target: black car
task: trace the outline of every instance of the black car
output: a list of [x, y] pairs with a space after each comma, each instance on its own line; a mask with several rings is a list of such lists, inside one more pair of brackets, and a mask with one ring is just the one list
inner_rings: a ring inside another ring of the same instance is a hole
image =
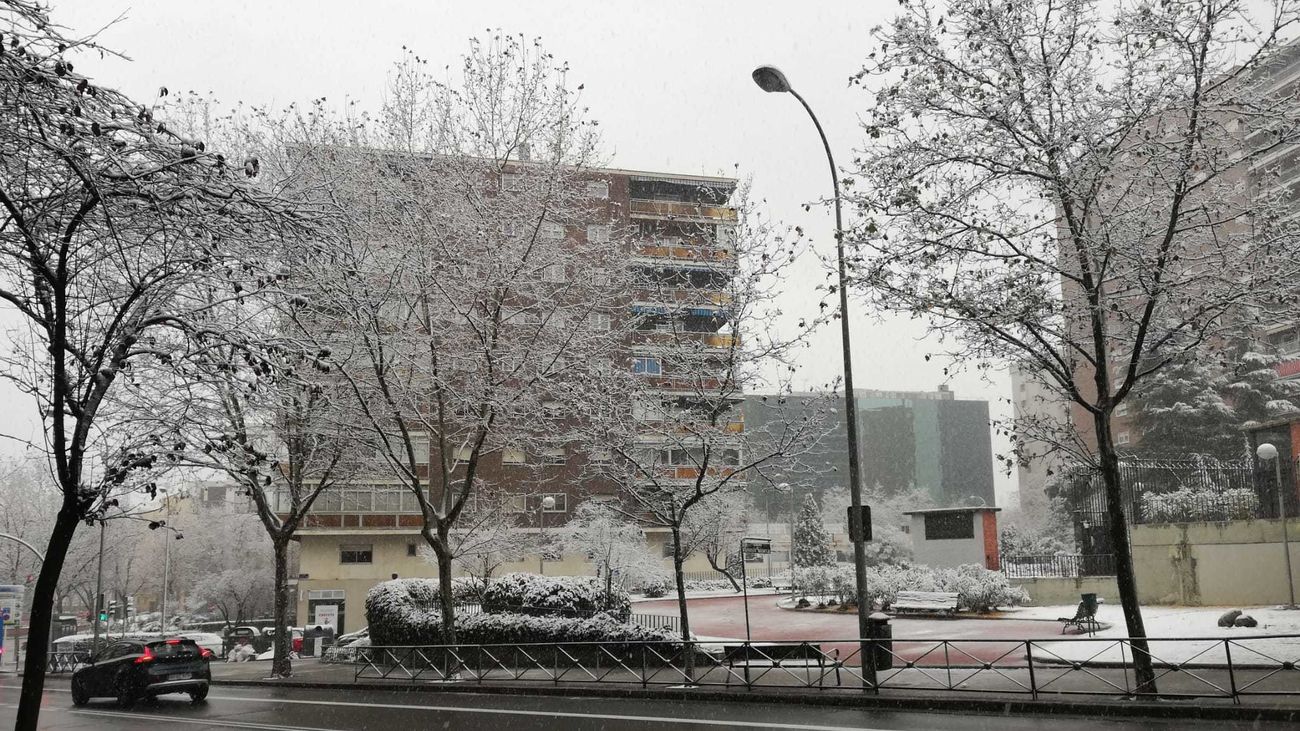
[[71, 679], [71, 694], [74, 705], [83, 706], [93, 697], [114, 697], [122, 707], [130, 707], [138, 699], [170, 693], [187, 693], [193, 702], [201, 702], [207, 697], [210, 680], [210, 651], [200, 647], [192, 640], [175, 638], [163, 640], [120, 640], [109, 644], [92, 657], [89, 663], [74, 672]]

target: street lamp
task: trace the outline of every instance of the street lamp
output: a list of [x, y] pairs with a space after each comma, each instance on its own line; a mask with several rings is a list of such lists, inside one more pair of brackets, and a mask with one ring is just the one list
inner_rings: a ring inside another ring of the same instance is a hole
[[[160, 632], [167, 634], [167, 599], [169, 584], [170, 562], [170, 542], [164, 541], [164, 566], [163, 581], [161, 593], [160, 616]], [[165, 520], [149, 523], [149, 529], [154, 530], [161, 528], [171, 532], [176, 540], [181, 540], [184, 536], [177, 529], [167, 526]]]
[[1290, 554], [1286, 508], [1284, 498], [1281, 462], [1277, 448], [1272, 443], [1262, 443], [1257, 447], [1256, 454], [1261, 461], [1272, 461], [1274, 465], [1275, 477], [1275, 483], [1278, 495], [1278, 508], [1282, 526], [1282, 533], [1285, 564], [1289, 594], [1289, 603], [1283, 608], [1293, 610], [1298, 608], [1295, 601], [1295, 593]]
[[[762, 66], [753, 70], [752, 77], [756, 84], [766, 92], [790, 94], [799, 101], [813, 122], [822, 142], [829, 165], [834, 195], [835, 233], [838, 273], [839, 312], [845, 389], [844, 400], [847, 433], [851, 508], [855, 516], [861, 515], [862, 505], [855, 394], [854, 393], [848, 308], [847, 285], [848, 281], [844, 251], [841, 197], [837, 171], [829, 144], [820, 122], [804, 98], [795, 91], [783, 73], [773, 66]], [[861, 640], [869, 636], [871, 608], [866, 604], [866, 565], [865, 548], [861, 540], [853, 540], [857, 599], [858, 633]], [[864, 669], [870, 664], [871, 686], [875, 686], [873, 658], [869, 659], [865, 641], [861, 649]]]
[[546, 527], [544, 515], [545, 512], [554, 509], [556, 502], [555, 498], [551, 495], [544, 495], [539, 503], [538, 514], [538, 521], [540, 538], [539, 553], [539, 574], [544, 575], [544, 567], [546, 547]]

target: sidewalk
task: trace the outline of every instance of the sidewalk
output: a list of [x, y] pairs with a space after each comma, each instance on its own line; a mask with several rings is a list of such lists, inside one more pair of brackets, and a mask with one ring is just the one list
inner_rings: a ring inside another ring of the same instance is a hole
[[[837, 686], [829, 673], [822, 688], [817, 686], [817, 668], [751, 669], [756, 685], [748, 691], [738, 679], [732, 686], [725, 683], [726, 671], [718, 667], [702, 672], [699, 681], [711, 684], [688, 688], [666, 668], [645, 686], [633, 675], [619, 676], [606, 667], [595, 683], [589, 670], [565, 672], [558, 682], [550, 671], [534, 670], [464, 681], [412, 680], [398, 673], [392, 678], [356, 677], [356, 665], [325, 664], [310, 658], [294, 662], [294, 675], [288, 679], [267, 680], [268, 662], [213, 663], [213, 684], [354, 689], [401, 689], [440, 692], [487, 692], [552, 695], [634, 697], [744, 698], [759, 702], [792, 702], [843, 705], [863, 705], [1002, 713], [1018, 708], [1020, 713], [1077, 713], [1093, 715], [1226, 718], [1300, 721], [1300, 674], [1294, 671], [1233, 678], [1222, 670], [1170, 673], [1158, 678], [1164, 697], [1150, 701], [1127, 700], [1117, 696], [1130, 682], [1124, 669], [1036, 668], [1036, 697], [1028, 691], [1031, 684], [1026, 668], [898, 668], [880, 671], [881, 692], [864, 692], [848, 668]], [[1257, 695], [1243, 695], [1236, 704], [1229, 698], [1178, 698], [1184, 694], [1224, 692], [1254, 682]]]

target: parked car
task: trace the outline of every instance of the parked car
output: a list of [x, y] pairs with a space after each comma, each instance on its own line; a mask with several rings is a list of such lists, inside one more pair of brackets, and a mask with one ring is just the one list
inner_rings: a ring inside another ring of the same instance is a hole
[[172, 693], [187, 693], [194, 703], [202, 702], [207, 696], [211, 677], [209, 665], [212, 653], [189, 639], [172, 638], [156, 641], [123, 640], [114, 641], [94, 655], [88, 664], [74, 671], [71, 680], [71, 694], [74, 705], [83, 706], [95, 697], [114, 697], [122, 708], [130, 708], [138, 699]]
[[344, 647], [350, 645], [360, 639], [369, 637], [368, 626], [359, 630], [346, 634], [338, 636], [334, 643], [336, 647]]
[[215, 633], [199, 632], [181, 632], [177, 636], [184, 639], [188, 639], [192, 640], [202, 648], [209, 650], [216, 657], [224, 657], [225, 651], [225, 643], [224, 638], [220, 635]]

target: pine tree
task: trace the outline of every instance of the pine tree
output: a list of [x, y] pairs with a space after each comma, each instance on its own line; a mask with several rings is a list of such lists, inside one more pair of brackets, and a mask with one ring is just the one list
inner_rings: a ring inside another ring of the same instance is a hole
[[1144, 456], [1179, 457], [1202, 455], [1229, 458], [1240, 455], [1243, 439], [1237, 427], [1239, 422], [1232, 406], [1222, 395], [1226, 380], [1221, 366], [1208, 358], [1187, 358], [1174, 363], [1155, 373], [1136, 391], [1136, 423], [1141, 436], [1135, 451]]
[[1300, 411], [1300, 387], [1295, 382], [1281, 379], [1276, 369], [1280, 359], [1275, 355], [1248, 350], [1240, 358], [1230, 378], [1225, 379], [1224, 392], [1233, 405], [1239, 423], [1268, 420], [1282, 414]]
[[833, 565], [835, 560], [831, 545], [830, 537], [825, 528], [820, 508], [812, 495], [807, 493], [801, 507], [794, 530], [792, 553], [793, 564], [797, 567], [808, 567]]

